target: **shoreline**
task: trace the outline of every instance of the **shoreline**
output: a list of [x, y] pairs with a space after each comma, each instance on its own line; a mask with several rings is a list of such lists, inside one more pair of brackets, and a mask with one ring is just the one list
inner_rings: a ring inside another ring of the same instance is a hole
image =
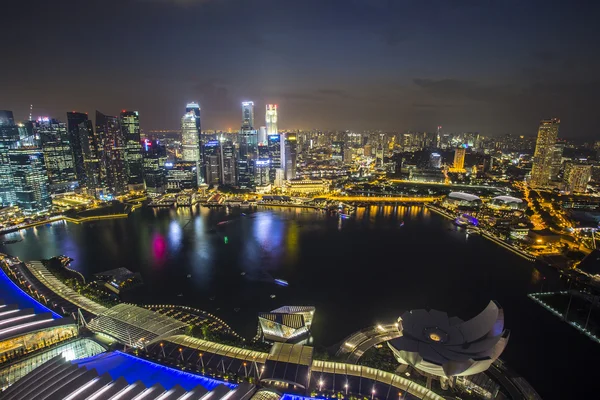
[[[536, 257], [521, 250], [513, 246], [505, 241], [500, 239], [481, 229], [479, 231], [482, 237], [486, 238], [487, 240], [491, 241], [530, 262], [535, 262], [537, 258]], [[435, 206], [425, 205], [428, 209], [448, 219], [453, 220], [455, 217], [445, 211]]]

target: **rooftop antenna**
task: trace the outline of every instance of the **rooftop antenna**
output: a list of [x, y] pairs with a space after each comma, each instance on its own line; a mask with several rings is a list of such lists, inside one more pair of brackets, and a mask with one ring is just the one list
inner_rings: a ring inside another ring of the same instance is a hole
[[32, 114], [33, 106], [34, 105], [30, 104], [30, 110], [29, 117], [29, 121], [32, 121]]

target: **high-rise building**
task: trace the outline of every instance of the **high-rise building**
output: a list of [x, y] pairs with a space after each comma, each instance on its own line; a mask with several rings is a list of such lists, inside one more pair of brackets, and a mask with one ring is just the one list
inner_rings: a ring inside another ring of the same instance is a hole
[[128, 180], [126, 154], [126, 141], [119, 123], [119, 119], [115, 116], [108, 116], [96, 111], [96, 133], [102, 144], [102, 163], [106, 172], [106, 193], [102, 193], [101, 197], [111, 199], [113, 196], [125, 194], [128, 189]]
[[254, 104], [251, 100], [246, 102], [242, 102], [242, 129], [250, 129], [250, 130], [254, 129]]
[[32, 214], [49, 210], [51, 206], [51, 198], [49, 190], [49, 183], [43, 153], [40, 149], [34, 148], [9, 149], [8, 156], [12, 173], [16, 205], [26, 214]]
[[569, 162], [565, 167], [564, 180], [566, 184], [566, 190], [569, 192], [577, 192], [584, 193], [587, 189], [587, 185], [590, 180], [592, 176], [592, 165]]
[[171, 192], [173, 193], [188, 189], [191, 190], [197, 190], [198, 186], [197, 177], [197, 162], [191, 161], [178, 161], [178, 162], [166, 164], [167, 176], [167, 192]]
[[182, 161], [191, 162], [196, 162], [198, 167], [197, 167], [196, 171], [198, 175], [198, 183], [202, 183], [202, 174], [199, 170], [202, 165], [201, 158], [200, 136], [198, 130], [198, 119], [194, 111], [189, 111], [183, 116], [181, 124]]
[[297, 136], [295, 132], [288, 132], [285, 136], [285, 155], [282, 159], [282, 163], [285, 162], [284, 167], [285, 165], [285, 179], [287, 180], [296, 179], [296, 168], [297, 146]]
[[19, 127], [14, 124], [14, 120], [12, 116], [12, 112], [4, 110], [0, 112], [0, 205], [7, 206], [16, 203], [12, 172], [10, 166], [9, 151], [16, 148], [18, 144], [20, 136], [19, 133]]
[[344, 154], [345, 142], [341, 141], [335, 141], [333, 142], [332, 143], [332, 160], [339, 161], [341, 162], [344, 161]]
[[438, 153], [431, 153], [430, 156], [430, 168], [434, 168], [437, 169], [441, 168], [441, 163], [442, 159], [440, 154]]
[[217, 140], [209, 140], [204, 145], [204, 155], [205, 169], [204, 173], [205, 179], [205, 183], [211, 185], [215, 185], [220, 183], [221, 179], [221, 155], [220, 142]]
[[0, 125], [8, 125], [13, 126], [15, 125], [13, 112], [9, 110], [0, 110]]
[[120, 115], [120, 124], [123, 135], [126, 141], [126, 155], [128, 178], [128, 185], [130, 190], [144, 190], [144, 168], [140, 132], [139, 115], [138, 111], [129, 111], [123, 110]]
[[560, 121], [557, 117], [552, 119], [542, 120], [539, 127], [531, 174], [531, 185], [535, 187], [544, 187], [548, 186], [551, 179], [554, 149], [557, 141]]
[[267, 129], [265, 126], [261, 126], [258, 131], [258, 145], [264, 145], [266, 146], [268, 141], [267, 136]]
[[464, 163], [466, 151], [467, 150], [463, 147], [459, 147], [455, 149], [453, 165], [453, 170], [458, 171], [464, 170]]
[[271, 164], [271, 160], [269, 156], [269, 150], [268, 146], [264, 145], [258, 145], [258, 157], [255, 163], [256, 173], [256, 186], [264, 188], [271, 184], [270, 178]]
[[205, 178], [204, 175], [205, 169], [203, 155], [202, 151], [203, 149], [202, 133], [201, 124], [201, 110], [199, 104], [195, 102], [191, 102], [186, 105], [186, 113], [192, 112], [195, 118], [197, 131], [197, 141], [199, 152], [197, 160], [198, 160], [198, 166], [197, 170], [198, 176], [198, 184], [204, 183]]
[[166, 189], [166, 169], [165, 165], [167, 161], [167, 155], [165, 146], [158, 141], [153, 141], [145, 140], [143, 148], [144, 154], [143, 158], [144, 166], [144, 179], [147, 193], [152, 196], [157, 196], [164, 193]]
[[75, 165], [73, 152], [67, 131], [67, 125], [54, 119], [40, 118], [33, 123], [33, 129], [35, 136], [40, 138], [41, 145], [44, 155], [44, 159], [50, 187], [50, 191], [52, 194], [69, 192], [74, 190], [78, 185], [75, 169]]
[[236, 173], [236, 151], [235, 147], [231, 141], [224, 141], [220, 143], [221, 157], [221, 178], [220, 183], [226, 185], [236, 185], [237, 180]]
[[275, 183], [276, 174], [276, 170], [281, 168], [281, 153], [280, 138], [281, 138], [279, 134], [275, 134], [273, 135], [269, 135], [267, 141], [268, 153], [269, 151], [270, 167], [269, 178], [271, 183]]
[[267, 135], [275, 135], [278, 133], [277, 120], [278, 122], [277, 108], [277, 104], [266, 104], [266, 112], [265, 119], [266, 123]]
[[[87, 178], [85, 169], [84, 154], [83, 150], [84, 144], [88, 139], [89, 134], [88, 127], [91, 128], [91, 124], [86, 113], [74, 112], [67, 112], [67, 126], [69, 141], [71, 145], [73, 153], [75, 170], [76, 176], [80, 186], [87, 186]], [[93, 134], [93, 127], [91, 133]]]
[[552, 163], [550, 177], [551, 180], [557, 180], [559, 174], [562, 167], [562, 159], [564, 148], [564, 143], [556, 143], [553, 148], [552, 157]]
[[250, 129], [242, 128], [239, 134], [238, 141], [237, 173], [237, 184], [240, 188], [251, 189], [255, 189], [255, 163], [258, 155], [257, 136], [256, 130]]

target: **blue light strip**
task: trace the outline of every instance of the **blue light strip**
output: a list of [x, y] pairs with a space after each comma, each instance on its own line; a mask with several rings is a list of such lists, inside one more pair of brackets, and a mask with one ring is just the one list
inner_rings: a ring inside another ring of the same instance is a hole
[[113, 379], [117, 379], [121, 376], [130, 384], [140, 380], [146, 387], [150, 387], [159, 382], [168, 391], [177, 384], [187, 390], [191, 390], [199, 384], [208, 390], [211, 390], [220, 385], [224, 385], [231, 389], [237, 388], [237, 384], [197, 375], [159, 364], [118, 351], [110, 353], [105, 353], [84, 359], [76, 360], [72, 361], [72, 363], [91, 369], [96, 369], [100, 376], [107, 371]]
[[6, 304], [17, 304], [20, 309], [29, 308], [33, 308], [36, 313], [49, 312], [52, 314], [55, 319], [62, 318], [62, 316], [56, 313], [35, 299], [13, 282], [1, 268], [0, 270], [0, 298], [3, 299]]

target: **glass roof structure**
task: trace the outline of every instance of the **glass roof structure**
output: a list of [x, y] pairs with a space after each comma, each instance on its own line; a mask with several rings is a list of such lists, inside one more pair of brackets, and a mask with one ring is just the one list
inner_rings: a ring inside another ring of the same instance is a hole
[[16, 304], [20, 309], [31, 308], [37, 313], [51, 312], [54, 318], [60, 318], [62, 317], [31, 297], [14, 283], [10, 279], [5, 273], [5, 272], [0, 269], [0, 292], [3, 300], [8, 304]]
[[187, 324], [165, 315], [136, 306], [128, 304], [120, 304], [108, 309], [89, 322], [88, 327], [92, 331], [110, 336], [122, 343], [132, 347], [136, 347], [141, 348], [159, 338], [186, 327]]
[[29, 270], [34, 276], [37, 279], [54, 293], [80, 308], [93, 314], [97, 315], [107, 310], [107, 308], [86, 297], [81, 295], [67, 286], [53, 275], [40, 261], [34, 261], [26, 263], [26, 265]]

